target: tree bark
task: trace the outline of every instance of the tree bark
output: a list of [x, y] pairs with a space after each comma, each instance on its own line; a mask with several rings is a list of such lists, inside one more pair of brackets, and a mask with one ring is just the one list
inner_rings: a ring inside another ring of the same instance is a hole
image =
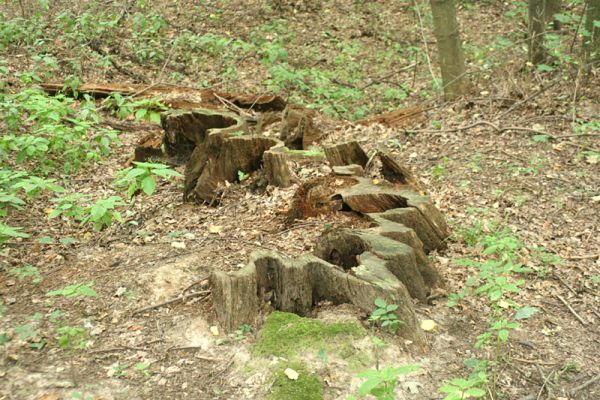
[[465, 68], [463, 52], [461, 45], [458, 24], [456, 16], [456, 9], [454, 0], [430, 0], [433, 18], [434, 28], [434, 32], [437, 42], [439, 57], [439, 61], [444, 87], [445, 98], [448, 100], [464, 94], [467, 88], [467, 81], [465, 75]]
[[547, 26], [551, 21], [553, 24], [553, 29], [559, 29], [559, 21], [555, 21], [553, 16], [560, 11], [561, 5], [560, 0], [529, 0], [528, 19], [529, 43], [528, 60], [535, 65], [541, 64], [547, 61], [548, 57], [547, 51], [544, 45], [544, 35], [547, 30]]
[[588, 3], [586, 15], [586, 21], [585, 26], [586, 30], [589, 34], [589, 36], [585, 38], [584, 45], [585, 57], [586, 63], [596, 62], [600, 61], [600, 0], [589, 0]]

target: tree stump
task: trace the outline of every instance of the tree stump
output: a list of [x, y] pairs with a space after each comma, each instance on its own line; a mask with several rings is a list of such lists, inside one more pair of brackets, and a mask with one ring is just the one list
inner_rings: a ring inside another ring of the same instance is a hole
[[397, 332], [402, 336], [420, 343], [423, 341], [423, 333], [419, 330], [409, 293], [401, 282], [385, 268], [385, 261], [373, 254], [365, 254], [361, 256], [361, 266], [356, 268], [356, 275], [350, 274], [338, 267], [314, 256], [304, 256], [293, 259], [285, 259], [276, 253], [261, 251], [252, 254], [248, 266], [231, 275], [218, 271], [213, 272], [210, 277], [216, 314], [221, 325], [226, 331], [233, 331], [242, 324], [256, 324], [262, 304], [269, 303], [278, 310], [307, 315], [318, 302], [328, 300], [336, 304], [348, 303], [353, 304], [366, 312], [372, 312], [376, 298], [382, 298], [391, 304], [398, 304], [397, 315], [404, 323]]
[[[267, 304], [276, 309], [306, 315], [319, 301], [328, 300], [336, 304], [352, 303], [368, 314], [374, 310], [374, 299], [381, 297], [389, 303], [398, 305], [397, 315], [404, 323], [397, 332], [404, 337], [419, 342], [423, 341], [423, 334], [418, 326], [412, 300], [425, 301], [434, 289], [444, 287], [443, 279], [426, 257], [427, 252], [445, 247], [444, 239], [448, 236], [448, 229], [441, 213], [411, 186], [405, 183], [413, 180], [412, 175], [385, 153], [386, 161], [382, 163], [396, 183], [384, 182], [380, 184], [352, 173], [363, 174], [360, 165], [343, 165], [331, 176], [317, 178], [300, 185], [290, 208], [289, 219], [301, 218], [340, 211], [354, 211], [362, 214], [372, 222], [373, 226], [367, 229], [333, 229], [325, 232], [316, 245], [314, 253], [317, 257], [305, 256], [288, 260], [273, 252], [254, 253], [249, 264], [242, 270], [230, 275], [219, 272], [212, 273], [213, 297], [218, 318], [225, 329], [232, 330], [244, 323], [255, 324], [263, 306]], [[364, 154], [357, 143], [346, 146], [333, 146], [332, 158], [348, 164], [358, 158], [347, 154]]]
[[[226, 112], [204, 109], [196, 109], [184, 111], [171, 111], [163, 114], [161, 120], [165, 133], [164, 142], [166, 151], [169, 156], [186, 163], [184, 194], [184, 200], [213, 203], [218, 200], [219, 188], [225, 181], [233, 182], [238, 180], [238, 172], [248, 173], [257, 170], [261, 165], [264, 153], [275, 146], [282, 146], [279, 140], [259, 135], [249, 135], [246, 123], [240, 116]], [[285, 165], [280, 162], [276, 171], [271, 171], [278, 182], [287, 183]]]

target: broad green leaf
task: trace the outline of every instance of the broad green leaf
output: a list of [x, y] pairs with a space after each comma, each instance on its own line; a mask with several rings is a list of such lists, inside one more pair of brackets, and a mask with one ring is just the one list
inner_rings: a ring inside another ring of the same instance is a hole
[[142, 180], [140, 185], [142, 189], [146, 195], [152, 195], [154, 192], [156, 188], [156, 182], [153, 176], [147, 176]]
[[376, 298], [374, 302], [375, 305], [380, 308], [384, 308], [388, 305], [387, 304], [382, 298]]

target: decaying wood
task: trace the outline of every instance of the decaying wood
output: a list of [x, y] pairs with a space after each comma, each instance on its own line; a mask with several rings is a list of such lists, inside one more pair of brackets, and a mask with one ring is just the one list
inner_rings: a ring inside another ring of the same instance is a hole
[[142, 162], [151, 160], [162, 159], [165, 155], [162, 149], [163, 135], [153, 132], [144, 137], [142, 140], [140, 140], [135, 149], [134, 154], [133, 161]]
[[[88, 83], [78, 86], [78, 92], [88, 94], [101, 99], [113, 93], [119, 93], [125, 96], [133, 96], [139, 98], [156, 98], [172, 109], [217, 108], [221, 107], [220, 97], [243, 109], [251, 109], [258, 112], [271, 111], [282, 111], [286, 106], [286, 102], [280, 96], [272, 95], [263, 95], [257, 96], [215, 91], [210, 89], [199, 90], [194, 88], [168, 85], [111, 84]], [[40, 85], [46, 92], [53, 94], [72, 90], [65, 87], [64, 83], [44, 83]]]
[[332, 168], [333, 172], [335, 175], [344, 176], [361, 176], [364, 174], [364, 170], [360, 165], [352, 164], [351, 165], [337, 166], [333, 166]]
[[314, 110], [296, 105], [288, 104], [282, 114], [281, 139], [289, 149], [307, 149], [321, 138], [321, 132], [315, 126], [313, 121], [316, 114]]
[[368, 161], [368, 157], [364, 151], [356, 141], [349, 142], [333, 145], [324, 146], [324, 151], [328, 161], [331, 166], [339, 166], [355, 164], [364, 168]]
[[387, 152], [380, 150], [376, 153], [382, 164], [382, 174], [386, 180], [390, 182], [410, 185], [414, 188], [418, 188], [419, 186], [418, 182], [410, 170], [406, 167], [397, 161]]
[[341, 197], [336, 195], [339, 190], [346, 186], [350, 186], [356, 183], [355, 178], [342, 176], [336, 177], [327, 176], [329, 177], [322, 177], [310, 180], [302, 183], [297, 190], [294, 196], [287, 217], [289, 223], [297, 219], [303, 219], [342, 210], [343, 204]]
[[366, 313], [371, 313], [375, 298], [382, 298], [391, 303], [400, 305], [396, 313], [405, 323], [399, 327], [399, 334], [418, 343], [423, 343], [423, 333], [419, 330], [409, 294], [406, 288], [385, 266], [385, 261], [373, 254], [363, 254], [360, 267], [356, 268], [356, 275], [348, 273], [342, 269], [328, 262], [313, 256], [304, 256], [293, 259], [286, 259], [273, 252], [257, 252], [252, 254], [248, 265], [237, 273], [227, 274], [217, 271], [212, 274], [211, 279], [213, 299], [216, 313], [222, 327], [228, 331], [232, 331], [242, 324], [254, 324], [258, 318], [261, 307], [267, 303], [278, 310], [307, 315], [318, 302], [328, 300], [336, 304], [348, 303], [356, 305]]
[[263, 153], [263, 167], [266, 173], [269, 184], [280, 187], [289, 187], [293, 181], [292, 175], [288, 163], [288, 158], [284, 150], [283, 146], [275, 146]]
[[402, 128], [414, 125], [424, 121], [424, 114], [423, 109], [419, 106], [406, 108], [395, 110], [370, 117], [357, 121], [357, 124], [364, 125], [370, 125], [376, 123], [392, 128]]

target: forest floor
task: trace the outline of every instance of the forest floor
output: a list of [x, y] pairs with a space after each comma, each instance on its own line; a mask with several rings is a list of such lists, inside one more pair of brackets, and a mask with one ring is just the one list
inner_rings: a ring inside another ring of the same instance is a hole
[[[289, 351], [278, 357], [256, 353], [265, 340], [259, 326], [227, 335], [217, 330], [206, 279], [213, 268], [234, 272], [246, 263], [251, 251], [267, 248], [288, 256], [310, 253], [326, 225], [357, 226], [364, 222], [344, 213], [287, 224], [284, 215], [297, 186], [260, 192], [252, 190], [257, 175], [229, 187], [218, 208], [182, 202], [181, 180], [160, 183], [154, 195], [136, 199], [124, 214], [126, 221], [97, 233], [65, 219], [47, 219], [54, 195], [43, 193], [21, 211], [11, 212], [5, 221], [31, 234], [29, 238], [9, 241], [0, 247], [0, 394], [0, 399], [270, 399], [284, 368], [291, 367], [321, 383], [325, 399], [345, 399], [356, 392], [362, 381], [357, 374], [378, 364], [385, 366], [420, 365], [418, 372], [399, 379], [397, 399], [442, 399], [438, 389], [447, 380], [470, 375], [464, 361], [474, 357], [497, 362], [495, 389], [498, 399], [600, 399], [600, 365], [600, 78], [592, 74], [587, 81], [565, 62], [548, 72], [525, 66], [523, 10], [519, 4], [459, 2], [471, 90], [468, 96], [444, 103], [431, 74], [436, 72], [435, 48], [426, 2], [420, 2], [419, 12], [403, 2], [325, 1], [278, 8], [265, 1], [224, 1], [200, 2], [163, 0], [155, 2], [93, 2], [55, 7], [42, 13], [26, 1], [23, 9], [7, 4], [1, 5], [7, 92], [21, 90], [26, 76], [45, 81], [140, 83], [162, 83], [251, 94], [277, 92], [290, 102], [316, 107], [328, 143], [356, 140], [368, 151], [384, 147], [410, 168], [454, 230], [446, 250], [429, 256], [446, 281], [448, 293], [458, 293], [476, 272], [459, 260], [484, 258], [479, 239], [507, 227], [519, 241], [519, 261], [531, 269], [514, 301], [540, 310], [514, 330], [499, 354], [493, 347], [474, 348], [477, 336], [487, 331], [492, 308], [480, 297], [468, 296], [451, 309], [445, 296], [415, 306], [420, 320], [435, 320], [425, 351], [368, 323], [367, 316], [347, 305], [320, 304], [312, 317], [325, 322], [348, 322], [359, 326], [331, 341], [317, 329], [311, 338], [279, 338]], [[98, 198], [121, 193], [113, 185], [116, 172], [124, 168], [138, 141], [149, 133], [162, 131], [158, 125], [129, 118], [122, 120], [104, 110], [102, 123], [119, 130], [120, 142], [102, 162], [64, 177], [57, 174], [69, 193], [83, 193]], [[410, 105], [423, 107], [426, 117], [403, 129], [354, 125], [351, 120]], [[57, 345], [58, 326], [84, 326], [86, 334], [85, 348], [65, 350]], [[79, 298], [46, 294], [73, 284], [89, 284], [97, 295]], [[282, 399], [314, 399], [303, 385], [296, 395], [280, 395]], [[144, 307], [182, 296], [184, 300], [143, 311]], [[327, 165], [303, 172], [302, 179], [322, 174]], [[567, 50], [572, 39], [568, 25], [560, 37]], [[374, 335], [387, 342], [383, 351], [372, 345]], [[39, 274], [22, 274], [24, 264], [34, 265]]]

